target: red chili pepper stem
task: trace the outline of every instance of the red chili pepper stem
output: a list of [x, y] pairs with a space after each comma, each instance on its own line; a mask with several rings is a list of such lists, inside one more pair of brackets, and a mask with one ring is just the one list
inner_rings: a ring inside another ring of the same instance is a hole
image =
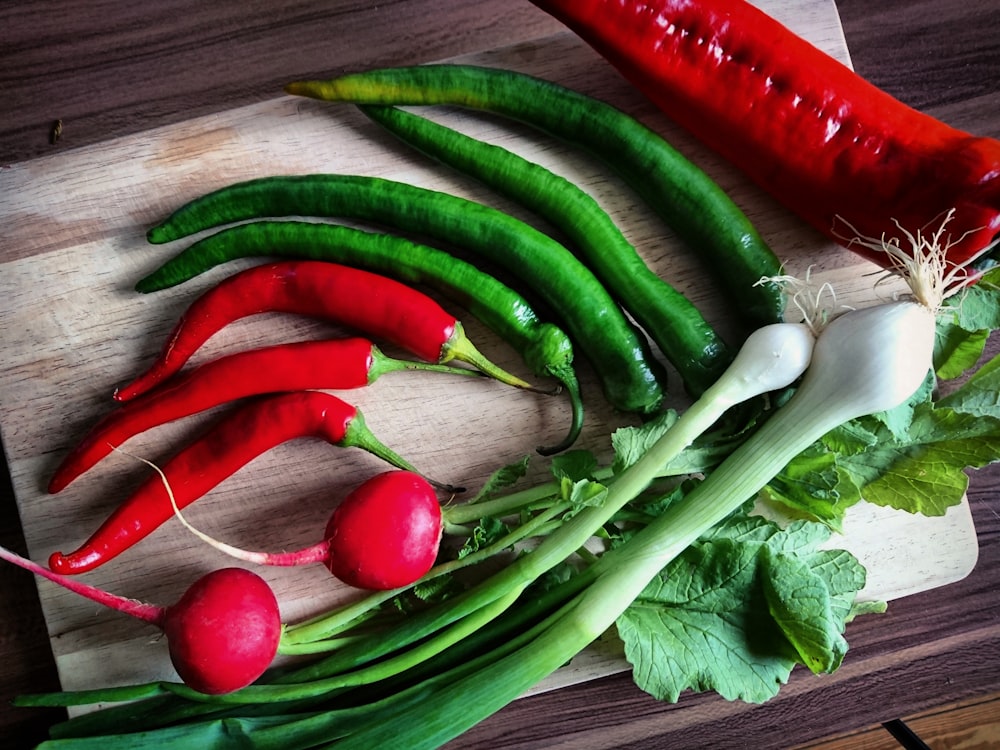
[[485, 377], [489, 374], [479, 368], [473, 369], [442, 364], [399, 359], [384, 355], [377, 348], [374, 352], [376, 356], [369, 371], [369, 384], [386, 373], [409, 371], [422, 371], [471, 377]]
[[443, 364], [452, 360], [462, 361], [473, 366], [488, 376], [505, 384], [546, 395], [554, 395], [560, 392], [561, 388], [545, 389], [537, 387], [510, 373], [498, 367], [485, 357], [465, 334], [464, 328], [460, 322], [456, 321], [454, 328], [454, 332], [442, 347], [439, 363]]
[[356, 447], [364, 450], [399, 468], [408, 470], [419, 475], [437, 489], [450, 494], [459, 494], [465, 491], [465, 488], [437, 481], [426, 476], [401, 456], [379, 440], [367, 426], [363, 415], [359, 410], [348, 424], [343, 437], [338, 444], [343, 447]]

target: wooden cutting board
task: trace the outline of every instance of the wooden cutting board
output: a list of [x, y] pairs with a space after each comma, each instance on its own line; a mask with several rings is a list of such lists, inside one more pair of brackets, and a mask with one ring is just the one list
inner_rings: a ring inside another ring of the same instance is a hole
[[[0, 425], [30, 554], [43, 562], [52, 551], [74, 549], [149, 471], [133, 457], [112, 455], [57, 496], [43, 490], [58, 460], [111, 407], [110, 393], [148, 364], [181, 312], [199, 293], [245, 263], [221, 268], [173, 290], [142, 297], [131, 285], [179, 248], [148, 246], [144, 229], [190, 198], [234, 181], [273, 174], [329, 171], [385, 176], [483, 200], [531, 221], [531, 215], [406, 150], [351, 108], [282, 96], [266, 102], [13, 166], [0, 172]], [[564, 400], [514, 391], [488, 381], [421, 374], [390, 374], [370, 388], [341, 395], [361, 408], [374, 431], [430, 475], [474, 488], [497, 468], [564, 434], [569, 412]], [[660, 116], [602, 60], [568, 32], [528, 44], [476, 54], [462, 61], [513, 68], [554, 80], [612, 102], [656, 128], [722, 184], [755, 222], [792, 273], [831, 282], [846, 305], [873, 300], [873, 267], [822, 239]], [[259, 458], [186, 511], [190, 522], [231, 543], [252, 549], [289, 549], [315, 542], [333, 505], [355, 484], [384, 466], [364, 453], [297, 439]], [[604, 204], [651, 265], [693, 300], [724, 335], [732, 333], [735, 313], [670, 231], [600, 164], [540, 135], [495, 119], [443, 109], [428, 113], [471, 134], [507, 146], [583, 185]], [[868, 599], [891, 599], [952, 582], [971, 572], [978, 546], [966, 504], [939, 518], [922, 518], [862, 505], [851, 512], [839, 545], [854, 551], [869, 569]], [[174, 677], [162, 639], [148, 627], [94, 606], [43, 581], [38, 588], [63, 686], [74, 689]], [[172, 602], [199, 574], [230, 563], [172, 521], [131, 551], [84, 577], [88, 582], [123, 595], [163, 604]], [[207, 344], [193, 363], [250, 346], [343, 333], [327, 325], [273, 314], [231, 325]], [[320, 568], [263, 570], [279, 595], [285, 620], [297, 620], [355, 596]], [[849, 59], [832, 0], [760, 0], [763, 8], [841, 60]], [[590, 404], [580, 445], [608, 458], [610, 431], [630, 422], [602, 404], [592, 373], [582, 364], [579, 372]], [[124, 447], [132, 453], [160, 463], [221, 410], [139, 435]], [[625, 668], [613, 639], [591, 649], [538, 688], [545, 689]], [[457, 308], [479, 346], [497, 362], [527, 376], [517, 354]], [[545, 479], [545, 461], [537, 460], [531, 478]], [[686, 404], [676, 385], [672, 406]]]

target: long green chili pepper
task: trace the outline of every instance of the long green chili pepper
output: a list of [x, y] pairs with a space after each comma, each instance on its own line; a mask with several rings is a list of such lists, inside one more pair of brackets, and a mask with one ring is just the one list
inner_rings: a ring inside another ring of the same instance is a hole
[[781, 290], [773, 283], [756, 284], [761, 279], [780, 275], [780, 263], [743, 212], [713, 180], [652, 130], [614, 106], [548, 81], [509, 70], [450, 64], [381, 69], [348, 75], [328, 81], [298, 81], [285, 86], [288, 93], [324, 100], [379, 105], [451, 105], [486, 111], [518, 120], [586, 151], [606, 163], [647, 202], [705, 262], [707, 268], [723, 284], [736, 307], [753, 327], [780, 320], [785, 305]]
[[593, 273], [565, 247], [527, 224], [495, 208], [449, 194], [382, 178], [352, 175], [320, 174], [312, 175], [268, 177], [230, 185], [189, 202], [147, 233], [150, 242], [163, 243], [220, 225], [256, 218], [284, 216], [336, 217], [376, 222], [461, 247], [501, 266], [540, 296], [560, 317], [569, 335], [599, 373], [607, 400], [621, 411], [648, 414], [655, 412], [664, 400], [665, 369], [652, 357], [647, 339], [628, 319]]
[[446, 252], [393, 235], [369, 232], [347, 226], [297, 221], [256, 221], [224, 229], [199, 240], [136, 284], [137, 291], [151, 292], [179, 284], [217, 265], [239, 258], [261, 256], [295, 257], [337, 262], [390, 276], [406, 283], [427, 285], [461, 305], [519, 352], [535, 375], [553, 377], [565, 388], [571, 400], [572, 416], [570, 430], [558, 445], [538, 448], [541, 454], [556, 453], [566, 449], [576, 441], [583, 427], [584, 411], [579, 383], [573, 365], [573, 347], [567, 334], [555, 324], [541, 320], [525, 298], [493, 276]]
[[651, 269], [596, 200], [575, 184], [504, 148], [483, 142], [415, 114], [391, 107], [362, 106], [365, 114], [404, 141], [429, 156], [474, 177], [536, 212], [566, 234], [583, 255], [586, 262], [627, 311], [631, 313], [678, 371], [689, 392], [698, 396], [719, 377], [731, 358], [728, 348], [693, 304]]

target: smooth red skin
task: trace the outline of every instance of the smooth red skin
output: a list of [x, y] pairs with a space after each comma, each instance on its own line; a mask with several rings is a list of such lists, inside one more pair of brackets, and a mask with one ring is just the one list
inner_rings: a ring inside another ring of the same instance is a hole
[[211, 572], [194, 583], [176, 604], [166, 609], [162, 625], [172, 663], [185, 684], [198, 692], [215, 695], [229, 693], [251, 684], [268, 668], [276, 654], [281, 631], [281, 620], [278, 602], [269, 585], [253, 572], [238, 568], [226, 568]]
[[292, 313], [324, 319], [393, 343], [428, 362], [441, 362], [446, 356], [446, 347], [456, 333], [457, 320], [430, 297], [403, 283], [368, 271], [323, 261], [283, 261], [254, 267], [228, 277], [195, 300], [177, 323], [156, 361], [147, 371], [115, 394], [116, 400], [127, 401], [176, 373], [209, 338], [229, 323], [248, 316], [268, 312]]
[[151, 428], [239, 399], [261, 394], [312, 389], [349, 389], [363, 387], [369, 383], [377, 352], [370, 341], [360, 338], [347, 338], [286, 344], [233, 354], [209, 362], [158, 388], [130, 401], [104, 417], [63, 460], [51, 478], [48, 489], [50, 493], [59, 492], [75, 479], [132, 437]]
[[329, 551], [327, 566], [338, 579], [354, 587], [372, 590], [387, 590], [409, 585], [428, 572], [436, 560], [443, 529], [442, 515], [439, 502], [431, 485], [419, 475], [404, 470], [391, 470], [369, 479], [347, 496], [333, 513], [326, 529]]
[[279, 604], [269, 585], [255, 573], [244, 569], [228, 568], [212, 571], [195, 582], [173, 607], [162, 607], [113, 594], [75, 579], [68, 578], [0, 546], [0, 558], [31, 572], [96, 603], [153, 625], [164, 632], [172, 662], [185, 683], [194, 689], [209, 694], [227, 693], [250, 684], [266, 670], [277, 652], [281, 630]]
[[[224, 419], [169, 460], [162, 468], [178, 507], [182, 509], [207, 493], [219, 483], [265, 451], [291, 439], [309, 436], [322, 438], [333, 444], [344, 444], [351, 439], [350, 426], [356, 422], [357, 410], [337, 397], [321, 391], [301, 391], [266, 398], [251, 403]], [[112, 513], [81, 547], [69, 554], [54, 552], [49, 559], [49, 568], [61, 574], [83, 573], [102, 565], [133, 546], [173, 516], [174, 512], [163, 479], [154, 473]]]
[[[539, 7], [564, 22], [608, 60], [665, 113], [742, 170], [767, 191], [817, 229], [841, 244], [855, 233], [835, 217], [843, 217], [863, 235], [900, 237], [894, 218], [912, 233], [929, 224], [934, 229], [947, 210], [958, 209], [948, 230], [957, 244], [949, 250], [949, 259], [958, 264], [983, 252], [1000, 230], [1000, 141], [973, 137], [899, 102], [750, 4], [741, 0], [532, 0]], [[885, 266], [886, 255], [849, 245], [854, 250]]]

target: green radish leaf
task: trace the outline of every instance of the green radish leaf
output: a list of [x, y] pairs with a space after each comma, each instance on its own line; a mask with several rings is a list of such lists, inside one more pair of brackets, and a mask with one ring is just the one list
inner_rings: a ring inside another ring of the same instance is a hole
[[620, 427], [611, 434], [611, 441], [614, 452], [613, 472], [617, 475], [640, 459], [659, 438], [671, 428], [678, 418], [677, 413], [673, 410], [667, 410], [660, 415], [638, 427]]
[[987, 417], [1000, 418], [1000, 360], [998, 356], [983, 364], [973, 376], [960, 388], [937, 402], [937, 408], [948, 408], [961, 413]]
[[560, 497], [569, 502], [577, 509], [602, 503], [607, 494], [607, 488], [592, 478], [598, 467], [597, 458], [588, 450], [572, 450], [553, 458], [551, 468], [552, 473], [559, 483]]
[[752, 503], [745, 507], [744, 512], [734, 515], [705, 532], [700, 538], [699, 542], [710, 542], [718, 540], [727, 540], [744, 543], [767, 543], [783, 532], [779, 526], [765, 518], [757, 515], [747, 515], [752, 508]]
[[734, 435], [728, 434], [707, 433], [682, 451], [672, 460], [667, 463], [661, 468], [660, 475], [665, 477], [707, 472], [720, 463], [747, 437], [743, 434]]
[[963, 290], [961, 294], [947, 300], [938, 318], [937, 333], [934, 356], [935, 373], [942, 380], [949, 380], [959, 377], [977, 364], [983, 352], [990, 332], [1000, 328], [1000, 269], [996, 268], [988, 272], [974, 285]]
[[[809, 561], [764, 547], [761, 559], [763, 589], [771, 614], [795, 649], [801, 662], [815, 674], [831, 673], [839, 667], [848, 648], [842, 627], [851, 615], [851, 605], [855, 592], [864, 586], [864, 570], [849, 553], [838, 551], [817, 555], [816, 559]], [[850, 599], [844, 600], [844, 593], [850, 593]]]
[[860, 420], [852, 420], [828, 432], [820, 441], [827, 449], [842, 455], [853, 455], [864, 451], [877, 444], [879, 438], [875, 432], [867, 427], [865, 423]]
[[432, 602], [441, 601], [447, 598], [455, 592], [455, 580], [450, 576], [441, 576], [421, 581], [414, 585], [411, 590], [412, 595], [421, 602]]
[[984, 350], [990, 331], [986, 329], [970, 332], [957, 325], [942, 321], [937, 326], [935, 349], [933, 357], [935, 373], [939, 379], [947, 381], [957, 378], [976, 365]]
[[932, 403], [934, 388], [934, 377], [929, 373], [921, 387], [905, 402], [894, 409], [877, 413], [867, 418], [867, 420], [873, 420], [887, 427], [896, 438], [904, 438], [909, 432], [918, 409], [925, 408]]
[[552, 458], [551, 470], [556, 479], [560, 480], [567, 479], [574, 481], [586, 480], [592, 478], [598, 467], [598, 461], [592, 452], [586, 450], [579, 449], [567, 451]]
[[728, 700], [762, 702], [773, 697], [794, 666], [783, 643], [774, 644], [772, 622], [762, 590], [754, 582], [756, 571], [755, 559], [761, 545], [740, 544], [729, 540], [693, 545], [675, 559], [617, 620], [618, 633], [624, 642], [626, 657], [633, 666], [633, 678], [640, 688], [661, 700], [676, 701], [687, 688], [699, 692], [714, 690]]
[[837, 668], [847, 648], [842, 635], [846, 621], [854, 614], [852, 603], [865, 578], [863, 567], [847, 552], [817, 550], [831, 532], [819, 523], [796, 522], [783, 529], [765, 519], [734, 516], [683, 552], [655, 579], [616, 622], [638, 686], [659, 699], [674, 701], [686, 690], [717, 692], [727, 699], [758, 703], [773, 698], [798, 662], [820, 672]]
[[[851, 553], [844, 550], [833, 549], [831, 550], [818, 550], [811, 558], [811, 567], [813, 572], [821, 577], [826, 584], [830, 594], [831, 622], [845, 624], [862, 613], [883, 613], [886, 609], [885, 602], [861, 603], [856, 601], [857, 594], [867, 583], [867, 572], [864, 567]], [[838, 632], [843, 632], [842, 626]]]
[[480, 520], [458, 553], [458, 558], [463, 558], [495, 543], [502, 539], [510, 532], [510, 528], [497, 518], [489, 517]]
[[[706, 432], [661, 468], [660, 476], [664, 477], [706, 472], [718, 464], [753, 432], [761, 416], [761, 407], [755, 403], [750, 405], [740, 405], [727, 414], [713, 430]], [[638, 427], [625, 427], [617, 429], [612, 435], [612, 444], [615, 454], [612, 472], [617, 475], [634, 463], [677, 421], [678, 416], [675, 411], [669, 410], [656, 418]]]
[[941, 316], [947, 319], [949, 312], [952, 324], [970, 332], [1000, 329], [1000, 266], [985, 273], [976, 284], [965, 288], [961, 293], [947, 300]]
[[889, 605], [884, 601], [865, 601], [854, 603], [851, 608], [849, 616], [845, 622], [850, 622], [857, 617], [867, 614], [884, 614], [887, 610]]
[[497, 470], [489, 477], [475, 497], [471, 499], [470, 503], [480, 502], [493, 496], [496, 492], [512, 485], [525, 476], [530, 462], [530, 457], [526, 456], [516, 462], [512, 463]]
[[860, 489], [848, 472], [843, 471], [838, 464], [838, 456], [821, 445], [814, 445], [799, 455], [776, 477], [762, 490], [762, 496], [769, 501], [778, 503], [798, 513], [803, 513], [827, 524], [835, 530], [840, 530], [845, 510], [860, 500]]
[[949, 508], [961, 502], [969, 483], [965, 468], [979, 468], [995, 461], [1000, 454], [1000, 418], [961, 412], [928, 404], [916, 412], [908, 434], [902, 437], [891, 434], [887, 429], [878, 444], [864, 453], [842, 459], [842, 464], [863, 484], [862, 493], [867, 502], [931, 516], [942, 516]]
[[604, 502], [609, 489], [603, 484], [590, 480], [573, 481], [568, 477], [563, 477], [560, 481], [560, 493], [562, 498], [568, 501], [576, 508], [595, 506]]

